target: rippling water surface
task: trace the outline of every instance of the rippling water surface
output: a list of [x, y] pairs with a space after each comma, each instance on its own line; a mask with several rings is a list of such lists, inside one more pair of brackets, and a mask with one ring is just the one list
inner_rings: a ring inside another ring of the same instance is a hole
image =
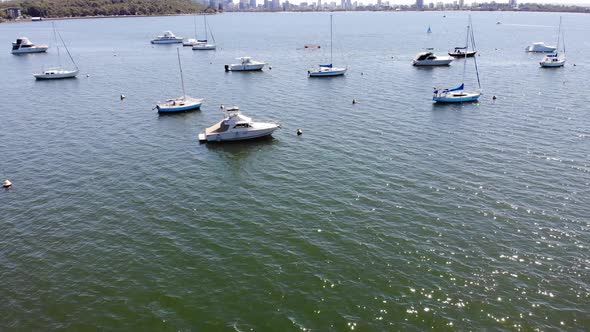
[[[55, 46], [46, 54], [13, 57], [9, 52], [10, 42], [23, 34], [38, 43], [53, 42], [50, 22], [0, 24], [0, 92], [0, 180], [12, 179], [13, 189], [0, 192], [0, 330], [237, 330], [381, 331], [386, 330], [584, 330], [590, 326], [590, 238], [588, 234], [590, 207], [589, 39], [590, 21], [586, 15], [563, 14], [568, 60], [566, 68], [543, 70], [538, 65], [541, 55], [524, 53], [524, 46], [535, 41], [555, 42], [559, 15], [548, 13], [473, 13], [484, 96], [478, 104], [440, 106], [431, 104], [432, 87], [460, 84], [464, 60], [457, 60], [448, 68], [413, 68], [410, 59], [424, 47], [435, 47], [440, 53], [464, 43], [467, 13], [335, 13], [334, 64], [350, 66], [345, 78], [307, 79], [307, 68], [328, 61], [329, 13], [221, 14], [208, 19], [220, 49], [214, 52], [181, 51], [188, 95], [207, 98], [201, 112], [159, 117], [152, 109], [154, 103], [180, 94], [175, 45], [149, 45], [150, 38], [166, 29], [190, 38], [194, 28], [192, 16], [58, 21], [57, 25], [82, 71], [76, 80], [36, 82], [30, 73], [57, 62]], [[255, 119], [279, 120], [283, 126], [270, 140], [222, 146], [199, 145], [196, 134], [223, 117], [218, 105], [236, 104]], [[263, 73], [225, 73], [222, 66], [246, 54], [271, 65]], [[476, 83], [471, 61], [466, 72], [466, 85]], [[301, 49], [306, 42], [322, 44], [321, 50]]]

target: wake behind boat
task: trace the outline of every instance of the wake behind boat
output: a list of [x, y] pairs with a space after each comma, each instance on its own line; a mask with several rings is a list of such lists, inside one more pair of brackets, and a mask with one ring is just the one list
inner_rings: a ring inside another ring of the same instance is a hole
[[16, 41], [12, 43], [12, 47], [11, 54], [20, 54], [37, 53], [46, 52], [49, 47], [46, 45], [36, 45], [31, 42], [27, 37], [19, 37]]
[[239, 107], [235, 106], [226, 109], [227, 115], [220, 121], [212, 126], [205, 129], [205, 132], [198, 135], [200, 142], [216, 142], [239, 141], [264, 137], [270, 135], [281, 126], [277, 123], [265, 122], [255, 122], [250, 118], [240, 113]]

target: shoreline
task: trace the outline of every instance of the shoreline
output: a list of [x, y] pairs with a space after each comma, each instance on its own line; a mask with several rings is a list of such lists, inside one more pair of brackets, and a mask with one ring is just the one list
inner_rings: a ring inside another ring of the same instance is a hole
[[111, 15], [89, 16], [61, 17], [44, 18], [40, 21], [32, 21], [29, 17], [28, 19], [10, 20], [1, 21], [0, 24], [10, 24], [32, 22], [37, 22], [63, 20], [105, 19], [108, 18], [129, 18], [152, 17], [188, 16], [196, 15], [214, 15], [226, 13], [309, 13], [334, 12], [391, 12], [395, 13], [412, 12], [420, 12], [431, 13], [438, 12], [442, 13], [453, 12], [500, 12], [523, 13], [560, 13], [583, 14], [590, 14], [590, 10], [582, 11], [543, 11], [539, 10], [535, 11], [517, 10], [504, 10], [500, 11], [496, 10], [449, 10], [441, 11], [419, 10], [369, 10], [347, 11], [340, 10], [324, 11], [296, 10], [291, 10], [287, 11], [226, 11], [211, 13], [202, 12], [198, 13], [172, 14], [142, 15]]

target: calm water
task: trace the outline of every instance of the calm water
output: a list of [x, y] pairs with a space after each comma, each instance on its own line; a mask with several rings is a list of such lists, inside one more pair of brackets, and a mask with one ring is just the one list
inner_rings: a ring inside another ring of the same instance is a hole
[[[569, 62], [564, 69], [539, 69], [540, 55], [524, 53], [524, 46], [534, 41], [556, 42], [558, 13], [473, 13], [484, 96], [479, 104], [436, 106], [430, 100], [432, 87], [459, 84], [464, 70], [460, 59], [447, 68], [421, 69], [410, 66], [411, 58], [424, 47], [435, 47], [440, 53], [464, 43], [467, 13], [384, 13], [335, 13], [334, 64], [350, 66], [345, 78], [307, 79], [306, 70], [314, 64], [328, 61], [329, 17], [327, 13], [232, 14], [216, 15], [208, 19], [220, 49], [213, 53], [181, 49], [188, 95], [207, 98], [202, 111], [173, 116], [157, 116], [153, 103], [181, 94], [175, 46], [150, 46], [150, 38], [166, 29], [190, 38], [194, 30], [192, 16], [60, 21], [57, 25], [82, 71], [76, 80], [36, 82], [30, 73], [58, 62], [55, 48], [42, 55], [12, 56], [9, 43], [23, 34], [35, 42], [53, 44], [50, 22], [0, 25], [0, 94], [0, 180], [11, 179], [15, 187], [0, 194], [0, 330], [159, 330], [170, 331], [237, 330], [275, 331], [493, 330], [586, 330], [590, 325], [590, 151], [589, 82], [590, 21], [587, 15], [563, 14]], [[237, 104], [254, 119], [281, 121], [282, 127], [271, 140], [223, 146], [199, 145], [196, 134], [223, 117], [218, 105]], [[224, 73], [223, 65], [244, 54], [271, 63], [263, 73]], [[474, 86], [475, 78], [470, 61], [465, 84]], [[305, 43], [320, 43], [322, 50], [301, 50]], [[302, 137], [294, 135], [297, 128], [305, 130]]]

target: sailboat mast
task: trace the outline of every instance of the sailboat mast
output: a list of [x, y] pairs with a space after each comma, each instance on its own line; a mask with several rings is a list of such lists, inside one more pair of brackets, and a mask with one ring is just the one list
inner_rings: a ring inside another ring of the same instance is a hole
[[205, 33], [205, 39], [207, 39], [207, 27], [206, 16], [205, 14], [203, 15], [204, 19]]
[[194, 19], [194, 31], [195, 39], [199, 39], [197, 37], [197, 21], [196, 14], [195, 12]]
[[57, 38], [56, 27], [55, 29], [55, 24], [56, 23], [52, 22], [54, 38], [57, 50], [58, 60], [59, 67], [61, 67], [61, 61], [60, 52], [59, 43]]
[[556, 48], [556, 54], [558, 54], [560, 42], [561, 30], [562, 21], [562, 17], [560, 15], [560, 21], [558, 31], [558, 36]]
[[[76, 69], [76, 70], [80, 70], [79, 69], [76, 63], [70, 53], [68, 48], [63, 39], [60, 33], [58, 31], [58, 35], [60, 39], [63, 44], [66, 51], [70, 59], [74, 65]], [[61, 67], [61, 62], [60, 65]]]
[[333, 50], [332, 52], [333, 46], [332, 48], [333, 30], [333, 22], [332, 24], [333, 15], [330, 15], [330, 64], [334, 63], [333, 62], [333, 58], [332, 60], [333, 54]]
[[462, 78], [462, 83], [466, 82], [465, 81], [465, 77], [467, 60], [467, 52], [469, 43], [469, 39], [470, 25], [468, 25], [467, 28], [467, 33], [466, 48], [464, 52], [464, 64]]
[[181, 83], [183, 94], [183, 98], [186, 99], [185, 87], [184, 85], [183, 74], [180, 57], [179, 50], [179, 48], [177, 48], [177, 50], [178, 60], [180, 73]]

